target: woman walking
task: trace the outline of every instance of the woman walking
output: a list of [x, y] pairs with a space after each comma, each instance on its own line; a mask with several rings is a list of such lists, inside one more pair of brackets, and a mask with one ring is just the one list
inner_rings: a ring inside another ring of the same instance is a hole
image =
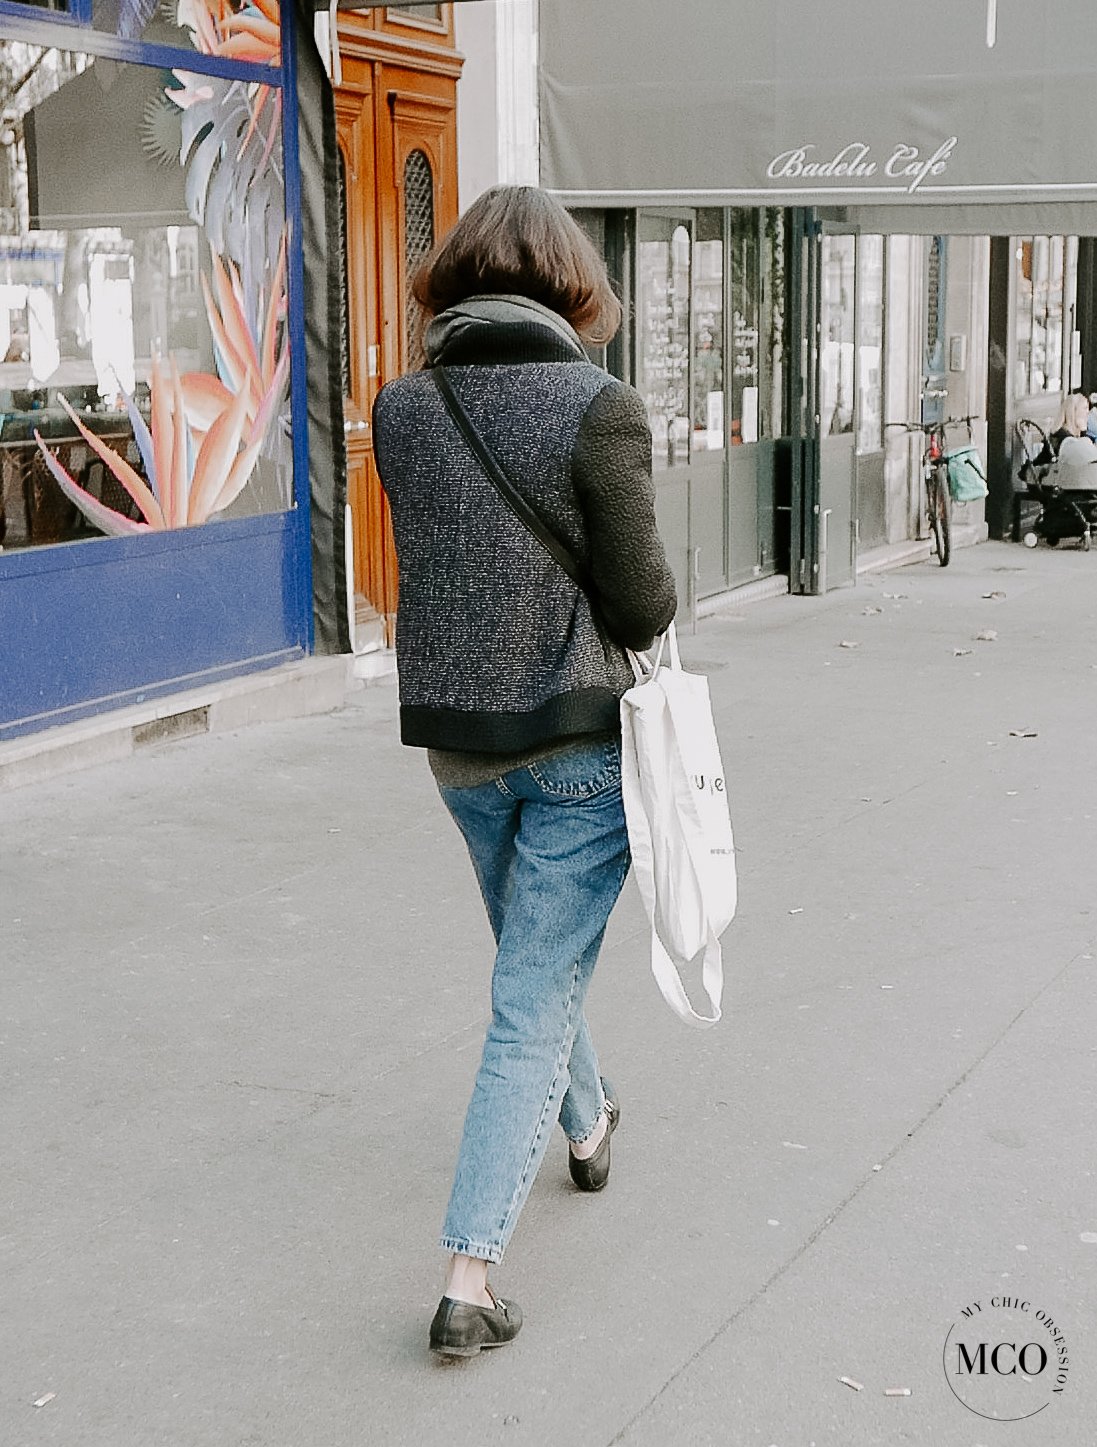
[[[582, 1007], [608, 919], [630, 865], [620, 785], [619, 698], [634, 681], [624, 648], [645, 649], [677, 610], [674, 584], [655, 525], [650, 436], [643, 399], [588, 360], [581, 341], [606, 342], [620, 325], [621, 311], [597, 252], [563, 207], [536, 187], [498, 187], [484, 194], [458, 222], [414, 278], [413, 293], [431, 321], [424, 338], [426, 368], [384, 386], [374, 408], [375, 456], [391, 504], [400, 575], [397, 647], [402, 742], [425, 749], [443, 800], [466, 841], [496, 941], [491, 1021], [467, 1114], [441, 1245], [451, 1254], [445, 1290], [429, 1332], [433, 1351], [467, 1356], [514, 1339], [522, 1322], [517, 1304], [497, 1298], [487, 1284], [488, 1265], [501, 1260], [558, 1119], [568, 1140], [570, 1175], [580, 1191], [600, 1191], [609, 1176], [611, 1135], [621, 1115], [616, 1093], [602, 1077]], [[584, 569], [582, 589], [508, 506], [450, 407], [457, 405], [511, 484]]]

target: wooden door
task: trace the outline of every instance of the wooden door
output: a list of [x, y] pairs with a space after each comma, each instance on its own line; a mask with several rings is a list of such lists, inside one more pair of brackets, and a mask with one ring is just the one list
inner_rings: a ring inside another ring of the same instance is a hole
[[415, 265], [457, 217], [456, 84], [462, 61], [454, 54], [450, 6], [440, 6], [437, 15], [402, 15], [396, 7], [370, 12], [339, 12], [343, 78], [336, 90], [337, 125], [345, 183], [348, 357], [345, 381], [349, 500], [351, 505], [359, 618], [373, 611], [384, 619], [386, 643], [392, 644], [398, 594], [397, 566], [389, 507], [376, 471], [369, 423], [373, 401], [382, 384], [421, 362], [415, 344], [419, 319], [408, 286]]
[[417, 265], [457, 218], [456, 187], [444, 184], [448, 174], [456, 171], [455, 142], [455, 103], [447, 98], [401, 90], [388, 91], [392, 187], [381, 190], [383, 225], [396, 244], [384, 249], [382, 257], [382, 292], [386, 302], [386, 366], [395, 375], [422, 364], [418, 342], [422, 319], [409, 287]]
[[380, 384], [380, 338], [378, 325], [376, 167], [373, 76], [370, 66], [350, 63], [344, 68], [343, 83], [335, 95], [343, 200], [344, 256], [347, 307], [345, 340], [344, 399], [348, 481], [354, 551], [354, 586], [359, 615], [372, 609], [385, 620], [388, 634], [396, 609], [397, 577], [388, 506], [374, 464], [370, 419], [372, 403]]

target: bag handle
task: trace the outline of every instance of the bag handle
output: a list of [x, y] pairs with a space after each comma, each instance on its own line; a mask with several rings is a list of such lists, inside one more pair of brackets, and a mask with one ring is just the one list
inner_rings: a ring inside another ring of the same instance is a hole
[[680, 672], [682, 668], [677, 639], [675, 626], [673, 619], [665, 631], [658, 636], [656, 651], [653, 658], [650, 652], [636, 652], [630, 649], [626, 650], [637, 684], [653, 677], [660, 667], [664, 645], [669, 641], [670, 653], [670, 667]]
[[564, 543], [550, 530], [535, 509], [517, 489], [475, 426], [454, 389], [444, 367], [437, 365], [431, 369], [431, 374], [449, 413], [489, 479], [508, 508], [559, 564], [580, 590], [590, 598], [594, 592], [593, 583], [587, 570]]

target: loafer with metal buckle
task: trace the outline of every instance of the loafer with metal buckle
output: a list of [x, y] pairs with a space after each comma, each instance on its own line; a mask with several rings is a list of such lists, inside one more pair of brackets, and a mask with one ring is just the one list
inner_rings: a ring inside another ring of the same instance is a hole
[[603, 1078], [602, 1083], [605, 1096], [605, 1112], [607, 1119], [607, 1128], [599, 1145], [591, 1156], [583, 1160], [577, 1159], [569, 1147], [569, 1169], [572, 1180], [579, 1189], [588, 1192], [597, 1192], [604, 1188], [608, 1179], [611, 1160], [610, 1139], [620, 1119], [620, 1105], [611, 1086]]
[[522, 1326], [522, 1312], [515, 1302], [502, 1301], [489, 1291], [495, 1305], [491, 1309], [443, 1296], [430, 1326], [430, 1350], [438, 1354], [463, 1357], [475, 1356], [482, 1350], [500, 1346], [512, 1341]]

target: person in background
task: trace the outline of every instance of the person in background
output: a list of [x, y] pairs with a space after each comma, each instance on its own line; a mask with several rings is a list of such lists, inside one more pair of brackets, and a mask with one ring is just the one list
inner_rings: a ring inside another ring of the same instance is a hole
[[[1089, 417], [1089, 400], [1084, 393], [1075, 392], [1068, 395], [1065, 400], [1059, 426], [1050, 438], [1061, 466], [1077, 467], [1097, 462], [1097, 444], [1087, 436]], [[1093, 482], [1091, 486], [1097, 484], [1097, 473]]]
[[[450, 1256], [445, 1289], [429, 1331], [432, 1351], [462, 1357], [514, 1340], [522, 1312], [488, 1287], [488, 1264], [500, 1262], [558, 1119], [567, 1137], [570, 1175], [580, 1191], [600, 1191], [609, 1176], [611, 1134], [620, 1119], [619, 1096], [602, 1076], [582, 1006], [609, 916], [631, 862], [621, 795], [619, 699], [634, 681], [625, 648], [643, 650], [675, 617], [676, 589], [655, 524], [651, 434], [642, 397], [588, 360], [582, 341], [605, 342], [618, 328], [622, 312], [594, 246], [560, 204], [536, 187], [496, 187], [475, 201], [416, 275], [412, 292], [431, 321], [423, 340], [427, 367], [385, 385], [374, 406], [375, 457], [392, 512], [400, 579], [396, 640], [402, 742], [425, 749], [442, 799], [466, 842], [496, 941], [491, 1018], [466, 1118], [441, 1244]], [[510, 510], [451, 417], [429, 369], [439, 367], [513, 484], [585, 566], [591, 582], [589, 597]]]

